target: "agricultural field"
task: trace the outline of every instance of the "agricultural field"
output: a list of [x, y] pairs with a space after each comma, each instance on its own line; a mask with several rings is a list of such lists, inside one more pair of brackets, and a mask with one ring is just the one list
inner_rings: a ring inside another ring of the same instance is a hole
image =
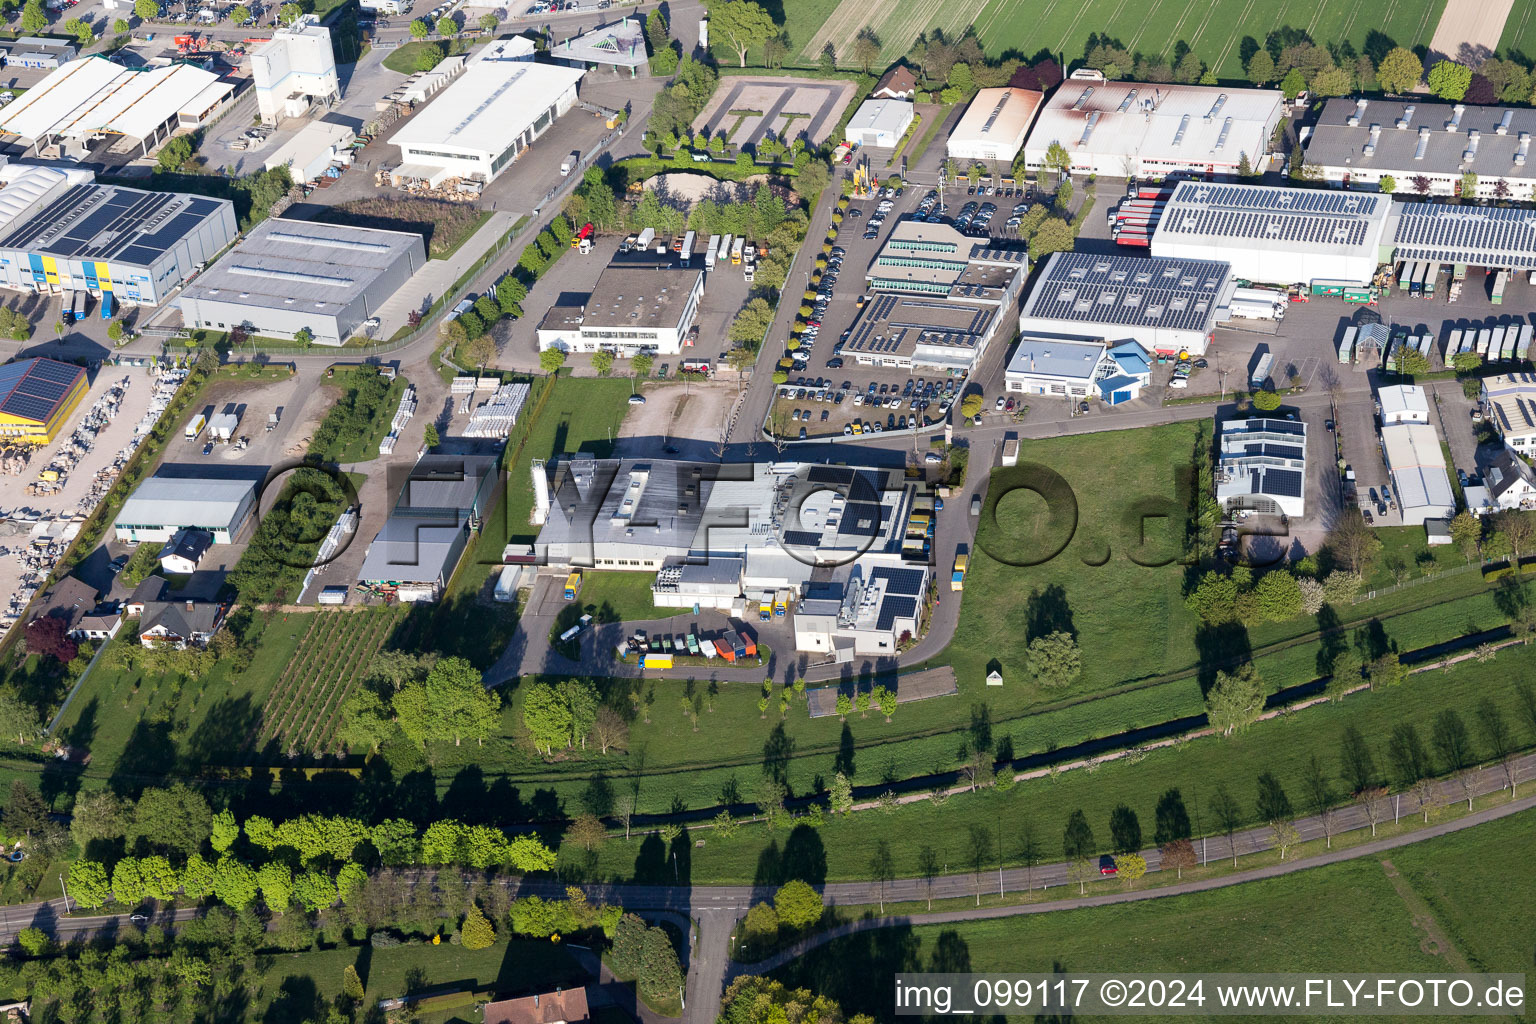
[[1530, 60], [1532, 55], [1536, 55], [1536, 18], [1532, 12], [1532, 4], [1515, 4], [1511, 9], [1500, 42], [1500, 51], [1506, 55], [1519, 54], [1526, 60]]
[[287, 665], [263, 705], [260, 727], [252, 738], [252, 745], [261, 751], [272, 750], [287, 756], [299, 753], [322, 755], [341, 752], [334, 734], [340, 722], [340, 704], [365, 675], [373, 656], [391, 639], [404, 620], [404, 614], [397, 609], [372, 609], [357, 611], [324, 610], [311, 613], [294, 658]]
[[[1535, 820], [1526, 813], [1371, 857], [1207, 892], [1140, 903], [945, 925], [901, 926], [838, 940], [774, 973], [787, 984], [802, 985], [840, 1001], [845, 1011], [871, 1013], [878, 1019], [895, 1019], [887, 986], [869, 985], [869, 979], [906, 971], [1096, 972], [1373, 972], [1403, 974], [1450, 974], [1464, 958], [1474, 971], [1519, 972], [1528, 964], [1533, 925], [1523, 909], [1531, 900], [1531, 880], [1499, 869], [1522, 858]], [[1452, 949], [1438, 953], [1428, 940], [1428, 923], [1406, 902], [1416, 896], [1425, 900]]]
[[[1169, 54], [1182, 39], [1226, 80], [1244, 77], [1238, 48], [1245, 34], [1261, 40], [1268, 31], [1284, 26], [1306, 30], [1319, 44], [1348, 41], [1361, 51], [1370, 32], [1383, 33], [1395, 44], [1410, 47], [1429, 43], [1446, 0], [1393, 0], [1373, 9], [1345, 0], [1284, 0], [1276, 6], [1248, 0], [1153, 0], [1148, 4], [1111, 0], [917, 0], [905, 3], [841, 0], [798, 50], [801, 61], [814, 61], [829, 41], [846, 63], [861, 29], [871, 28], [883, 43], [882, 62], [891, 62], [904, 55], [920, 33], [937, 28], [954, 37], [973, 24], [987, 54], [995, 58], [1009, 52], [1026, 58], [1045, 48], [1070, 60], [1081, 57], [1090, 33], [1108, 34], [1134, 52]], [[1506, 29], [1505, 47], [1522, 45], [1528, 53], [1536, 27]], [[809, 17], [797, 14], [791, 40], [798, 44]], [[1512, 22], [1530, 13], [1517, 7]]]

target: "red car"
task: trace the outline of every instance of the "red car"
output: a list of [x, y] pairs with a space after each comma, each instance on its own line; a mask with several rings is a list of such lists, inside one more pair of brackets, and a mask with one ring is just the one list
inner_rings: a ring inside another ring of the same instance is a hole
[[1112, 856], [1106, 854], [1101, 856], [1099, 863], [1099, 871], [1101, 875], [1113, 875], [1117, 874], [1118, 870], [1117, 864]]

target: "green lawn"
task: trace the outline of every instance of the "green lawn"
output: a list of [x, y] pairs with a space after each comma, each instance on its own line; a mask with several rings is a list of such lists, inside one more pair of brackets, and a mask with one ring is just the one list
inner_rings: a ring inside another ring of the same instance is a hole
[[[877, 840], [892, 840], [898, 851], [898, 873], [915, 871], [916, 848], [909, 837], [923, 836], [953, 863], [959, 856], [968, 824], [1003, 830], [1004, 845], [1013, 860], [1025, 821], [1037, 829], [1048, 856], [1058, 851], [1061, 828], [1072, 809], [1084, 809], [1101, 842], [1107, 840], [1109, 812], [1122, 801], [1136, 811], [1149, 835], [1157, 798], [1170, 787], [1181, 788], [1199, 832], [1216, 832], [1207, 809], [1217, 784], [1225, 784], [1251, 819], [1257, 775], [1271, 771], [1300, 806], [1306, 762], [1315, 753], [1337, 793], [1345, 789], [1340, 777], [1340, 736], [1352, 725], [1366, 738], [1381, 777], [1391, 770], [1386, 747], [1390, 732], [1398, 723], [1412, 723], [1428, 744], [1436, 714], [1454, 708], [1464, 716], [1476, 755], [1489, 756], [1473, 710], [1485, 696], [1500, 709], [1520, 746], [1536, 746], [1536, 729], [1523, 710], [1515, 682], [1536, 670], [1536, 649], [1508, 649], [1489, 664], [1466, 663], [1449, 671], [1415, 675], [1397, 689], [1353, 695], [1340, 703], [1316, 707], [1259, 724], [1240, 736], [1192, 740], [1086, 769], [1019, 783], [1012, 791], [955, 796], [941, 807], [924, 801], [891, 813], [863, 812], [790, 835], [769, 833], [764, 826], [750, 825], [729, 841], [702, 832], [707, 847], [692, 852], [693, 881], [771, 881], [787, 870], [786, 860], [835, 880], [861, 877]], [[639, 843], [612, 843], [602, 850], [603, 872], [626, 876], [636, 868]], [[877, 771], [886, 763], [883, 750], [852, 752], [861, 765], [872, 760]], [[1016, 747], [1030, 741], [1027, 719], [1011, 732]], [[755, 771], [740, 779], [745, 787], [756, 783]]]
[[585, 611], [593, 614], [596, 621], [605, 622], [641, 620], [680, 614], [680, 610], [675, 608], [659, 608], [653, 604], [651, 586], [655, 579], [654, 574], [645, 572], [603, 571], [588, 571], [583, 573], [583, 581], [578, 600]]
[[412, 41], [400, 45], [384, 58], [383, 65], [387, 68], [398, 73], [409, 75], [419, 70], [418, 63], [419, 55], [429, 47], [443, 47], [443, 42]]
[[[254, 1021], [323, 1019], [324, 1014], [311, 1012], [317, 1000], [330, 1001], [340, 994], [344, 967], [355, 964], [365, 985], [365, 1004], [373, 1004], [382, 999], [439, 989], [492, 990], [509, 996], [581, 984], [588, 977], [568, 951], [547, 941], [516, 940], [473, 951], [446, 941], [437, 946], [418, 941], [388, 948], [346, 947], [293, 954], [275, 954], [244, 1019]], [[468, 1007], [442, 1019], [479, 1019], [479, 1014]]]
[[1499, 46], [1501, 53], [1505, 55], [1520, 54], [1525, 61], [1529, 61], [1532, 55], [1536, 53], [1536, 18], [1533, 18], [1531, 4], [1518, 4], [1512, 8], [1506, 22]]
[[1530, 879], [1500, 868], [1523, 857], [1536, 816], [1530, 812], [1372, 857], [1223, 889], [1147, 902], [955, 924], [895, 927], [837, 940], [775, 973], [775, 977], [838, 999], [847, 1013], [865, 1012], [881, 1020], [894, 1020], [890, 986], [868, 983], [900, 971], [1053, 972], [1373, 972], [1422, 975], [1454, 972], [1447, 958], [1426, 950], [1425, 931], [1389, 878], [1381, 861], [1389, 859], [1413, 891], [1426, 899], [1455, 947], [1480, 972], [1520, 972], [1527, 966], [1535, 932], [1526, 908], [1532, 897]]

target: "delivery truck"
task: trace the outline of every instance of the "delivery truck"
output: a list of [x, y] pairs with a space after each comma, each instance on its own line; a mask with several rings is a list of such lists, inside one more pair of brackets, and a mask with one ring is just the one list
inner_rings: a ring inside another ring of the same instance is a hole
[[185, 436], [188, 441], [193, 441], [198, 437], [207, 425], [207, 416], [202, 413], [198, 413], [188, 424], [185, 431]]
[[636, 240], [635, 247], [637, 251], [643, 251], [648, 250], [655, 239], [656, 233], [654, 229], [647, 227], [640, 232]]
[[575, 599], [580, 589], [582, 581], [582, 575], [580, 571], [572, 571], [567, 577], [564, 589], [564, 599], [570, 601]]
[[720, 235], [716, 234], [710, 236], [704, 256], [705, 268], [708, 270], [713, 270], [717, 261], [717, 252], [720, 241]]

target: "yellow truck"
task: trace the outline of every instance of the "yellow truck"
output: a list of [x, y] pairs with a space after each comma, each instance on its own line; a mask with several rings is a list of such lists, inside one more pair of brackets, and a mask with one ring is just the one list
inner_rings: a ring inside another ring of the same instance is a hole
[[565, 600], [570, 601], [575, 599], [582, 583], [582, 575], [580, 571], [573, 571], [568, 576], [565, 584], [563, 596]]
[[963, 590], [963, 581], [968, 565], [968, 553], [957, 553], [955, 558], [951, 581], [952, 591], [958, 592]]

